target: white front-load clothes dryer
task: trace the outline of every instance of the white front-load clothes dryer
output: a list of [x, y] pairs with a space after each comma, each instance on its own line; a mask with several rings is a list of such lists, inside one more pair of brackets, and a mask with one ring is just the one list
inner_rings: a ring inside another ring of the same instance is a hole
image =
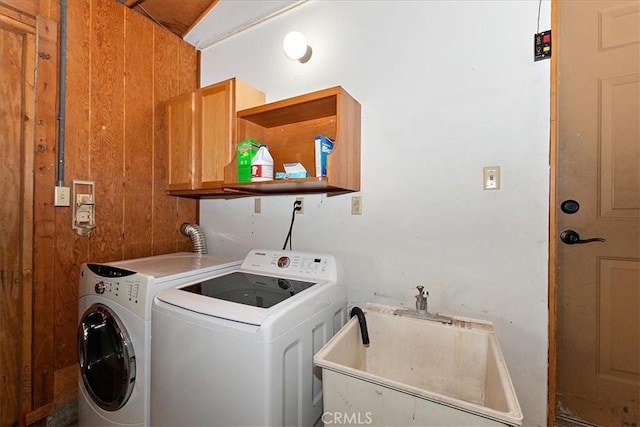
[[313, 356], [346, 322], [346, 282], [336, 259], [331, 255], [262, 250], [253, 250], [246, 256], [240, 268], [196, 284], [169, 289], [156, 295], [152, 313], [152, 351], [154, 359], [152, 370], [151, 423], [155, 426], [312, 426], [322, 416], [322, 387], [319, 368], [313, 366]]
[[160, 291], [177, 286], [197, 283], [206, 277], [230, 271], [238, 267], [241, 261], [217, 256], [191, 253], [176, 253], [164, 255], [102, 264], [88, 263], [82, 265], [79, 287], [79, 305], [78, 352], [80, 370], [79, 379], [79, 426], [149, 426], [150, 417], [151, 307], [154, 296]]

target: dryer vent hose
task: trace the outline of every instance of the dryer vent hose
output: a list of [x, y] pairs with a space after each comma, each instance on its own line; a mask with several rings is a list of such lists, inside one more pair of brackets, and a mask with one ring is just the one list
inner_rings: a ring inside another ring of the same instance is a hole
[[208, 254], [207, 247], [206, 238], [203, 232], [198, 225], [194, 224], [187, 223], [183, 223], [181, 227], [181, 232], [190, 238], [192, 242], [192, 252], [200, 254]]

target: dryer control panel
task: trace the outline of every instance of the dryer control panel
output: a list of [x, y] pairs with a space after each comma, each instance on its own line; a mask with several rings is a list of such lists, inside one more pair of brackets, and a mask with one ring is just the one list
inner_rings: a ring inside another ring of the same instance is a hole
[[94, 264], [88, 263], [83, 265], [81, 272], [82, 276], [81, 285], [78, 296], [97, 295], [116, 302], [131, 309], [134, 309], [139, 306], [144, 307], [145, 303], [145, 290], [149, 279], [148, 277], [129, 270], [102, 264]]
[[245, 258], [241, 266], [241, 270], [248, 270], [258, 272], [265, 275], [272, 275], [277, 276], [283, 274], [311, 279], [318, 281], [329, 281], [336, 282], [338, 278], [338, 267], [335, 259], [332, 255], [268, 250], [252, 250]]

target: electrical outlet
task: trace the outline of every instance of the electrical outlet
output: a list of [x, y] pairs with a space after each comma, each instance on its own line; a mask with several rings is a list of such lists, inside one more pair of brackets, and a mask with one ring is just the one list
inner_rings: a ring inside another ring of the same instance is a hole
[[255, 198], [254, 201], [254, 214], [260, 214], [261, 212], [261, 198]]
[[299, 207], [301, 208], [295, 212], [298, 214], [304, 214], [304, 198], [302, 197], [297, 197], [296, 200], [296, 202], [300, 202]]
[[483, 190], [499, 190], [501, 186], [500, 166], [488, 166], [483, 168]]
[[72, 195], [71, 200], [73, 201], [72, 206], [72, 228], [81, 236], [87, 236], [96, 226], [96, 218], [95, 211], [96, 207], [95, 198], [95, 183], [91, 181], [72, 180]]
[[362, 215], [362, 196], [352, 196], [351, 211], [351, 215]]

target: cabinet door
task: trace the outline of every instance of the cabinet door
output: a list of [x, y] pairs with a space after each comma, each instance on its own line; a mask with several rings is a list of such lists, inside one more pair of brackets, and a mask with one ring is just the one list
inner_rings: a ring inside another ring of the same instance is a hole
[[192, 92], [179, 96], [168, 101], [166, 112], [167, 130], [167, 170], [168, 178], [166, 190], [186, 190], [194, 188], [194, 178], [197, 173], [194, 158], [196, 136], [195, 113], [195, 103], [196, 93]]
[[196, 176], [195, 187], [203, 189], [222, 188], [224, 177], [224, 167], [232, 160], [233, 132], [235, 126], [234, 81], [231, 79], [199, 90], [197, 98], [198, 105], [197, 124], [200, 133], [195, 155], [199, 176]]

